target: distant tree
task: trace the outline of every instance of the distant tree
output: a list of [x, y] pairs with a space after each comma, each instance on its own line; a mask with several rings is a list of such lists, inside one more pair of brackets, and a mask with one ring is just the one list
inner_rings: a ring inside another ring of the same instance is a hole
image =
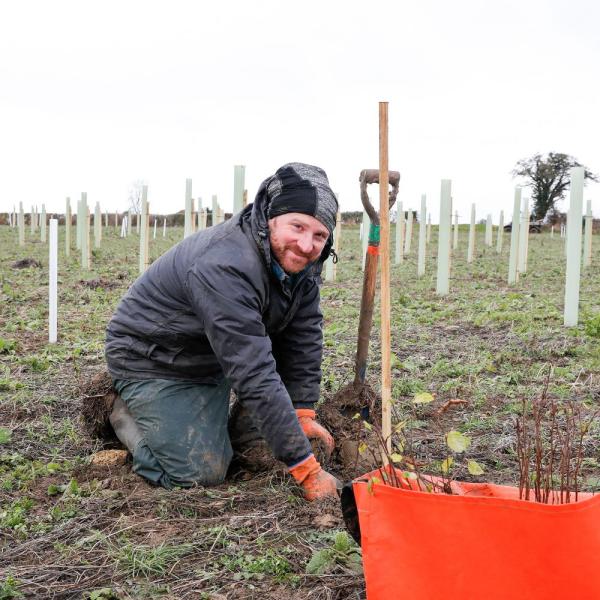
[[[572, 167], [579, 167], [583, 166], [573, 157], [567, 154], [550, 152], [546, 155], [536, 154], [528, 158], [518, 161], [512, 173], [513, 177], [523, 177], [526, 181], [525, 186], [532, 188], [534, 205], [532, 218], [540, 220], [552, 215], [556, 211], [555, 204], [558, 200], [562, 200], [570, 183], [569, 172]], [[598, 181], [598, 177], [584, 166], [585, 171], [584, 178], [594, 181]]]
[[134, 214], [141, 214], [142, 196], [142, 191], [143, 187], [147, 183], [143, 180], [139, 179], [132, 182], [130, 186], [128, 195], [129, 209]]
[[362, 222], [362, 215], [363, 215], [362, 211], [345, 211], [347, 212], [342, 212], [341, 217], [344, 224], [354, 223], [358, 223]]

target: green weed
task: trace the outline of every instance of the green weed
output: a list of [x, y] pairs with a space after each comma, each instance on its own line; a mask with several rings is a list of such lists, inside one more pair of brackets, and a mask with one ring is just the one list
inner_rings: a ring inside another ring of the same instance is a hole
[[321, 575], [335, 572], [339, 570], [362, 574], [362, 559], [360, 549], [348, 535], [345, 531], [341, 531], [336, 534], [332, 544], [329, 547], [319, 550], [313, 554], [306, 566], [306, 571], [308, 574]]
[[21, 584], [21, 582], [9, 574], [4, 581], [0, 583], [0, 600], [10, 600], [14, 599], [23, 598], [24, 594], [20, 592], [18, 588]]
[[45, 372], [49, 368], [50, 364], [49, 359], [45, 358], [33, 355], [25, 358], [21, 360], [22, 364], [28, 366], [31, 371], [36, 372]]
[[600, 313], [599, 313], [593, 317], [588, 318], [585, 322], [584, 327], [585, 332], [588, 336], [596, 338], [600, 338]]
[[88, 592], [85, 596], [85, 600], [120, 600], [120, 596], [119, 596], [110, 588], [105, 587], [99, 589]]
[[12, 431], [6, 428], [2, 427], [0, 427], [0, 445], [4, 444], [8, 444], [11, 440], [12, 436]]
[[13, 340], [10, 340], [0, 337], [0, 354], [10, 354], [15, 352], [17, 346], [17, 342]]
[[11, 529], [17, 532], [25, 534], [27, 527], [27, 514], [34, 505], [34, 503], [32, 499], [26, 497], [15, 500], [8, 505], [4, 510], [0, 511], [0, 528]]
[[232, 572], [234, 580], [249, 579], [261, 579], [268, 575], [274, 578], [277, 582], [287, 581], [292, 573], [290, 564], [287, 559], [270, 548], [262, 555], [244, 554], [233, 556], [225, 556], [221, 558], [221, 565]]
[[61, 464], [54, 462], [45, 463], [43, 461], [27, 459], [18, 453], [0, 454], [0, 489], [6, 491], [17, 490], [21, 490], [38, 477], [51, 475], [62, 472], [71, 467], [70, 463]]

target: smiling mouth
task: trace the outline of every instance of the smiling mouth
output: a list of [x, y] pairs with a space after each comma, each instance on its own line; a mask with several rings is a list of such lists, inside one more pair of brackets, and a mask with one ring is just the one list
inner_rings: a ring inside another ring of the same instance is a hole
[[294, 253], [292, 253], [292, 259], [297, 262], [304, 262], [306, 263], [310, 261], [310, 258], [302, 255], [298, 255]]

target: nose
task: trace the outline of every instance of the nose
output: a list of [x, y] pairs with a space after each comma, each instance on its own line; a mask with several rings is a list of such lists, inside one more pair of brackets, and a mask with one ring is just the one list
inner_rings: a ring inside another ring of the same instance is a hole
[[297, 243], [299, 248], [303, 253], [308, 255], [312, 254], [314, 243], [313, 245], [312, 233], [306, 232], [300, 236]]

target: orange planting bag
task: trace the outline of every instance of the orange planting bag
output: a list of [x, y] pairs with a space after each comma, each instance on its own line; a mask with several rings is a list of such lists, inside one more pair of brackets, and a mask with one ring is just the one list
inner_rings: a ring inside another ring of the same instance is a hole
[[381, 477], [377, 470], [352, 483], [358, 514], [368, 600], [408, 599], [413, 600], [447, 599], [527, 600], [555, 598], [600, 599], [600, 495], [579, 493], [576, 503], [572, 494], [570, 504], [544, 504], [519, 499], [519, 488], [498, 485], [452, 482], [454, 495], [416, 491], [412, 489], [404, 489], [367, 481], [372, 477]]

